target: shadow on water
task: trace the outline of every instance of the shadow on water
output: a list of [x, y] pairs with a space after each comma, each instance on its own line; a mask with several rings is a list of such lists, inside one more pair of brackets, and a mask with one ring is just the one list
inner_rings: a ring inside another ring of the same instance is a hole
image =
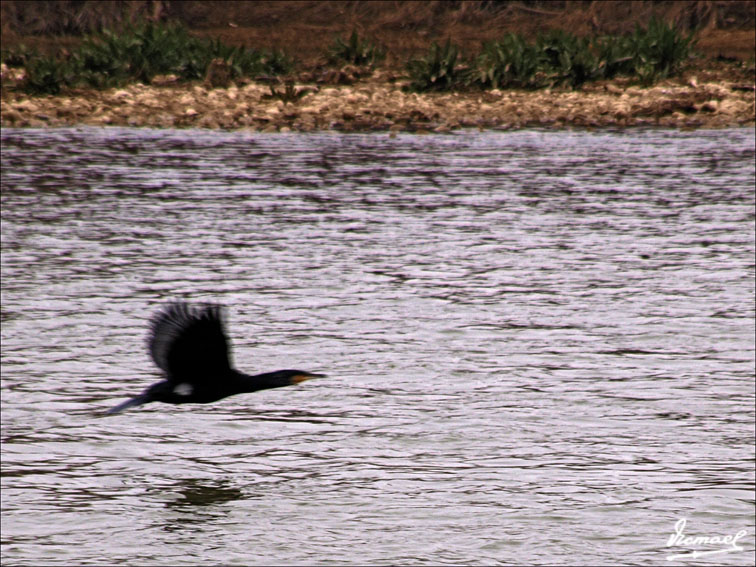
[[[175, 495], [175, 498], [166, 503], [166, 507], [175, 510], [185, 512], [195, 512], [197, 508], [213, 508], [226, 503], [246, 499], [245, 493], [237, 488], [232, 486], [230, 482], [223, 480], [212, 481], [203, 479], [193, 479], [189, 478], [176, 482], [171, 492]], [[187, 518], [183, 521], [187, 523], [202, 522], [207, 520], [200, 514], [191, 519]], [[164, 488], [161, 492], [165, 492]]]

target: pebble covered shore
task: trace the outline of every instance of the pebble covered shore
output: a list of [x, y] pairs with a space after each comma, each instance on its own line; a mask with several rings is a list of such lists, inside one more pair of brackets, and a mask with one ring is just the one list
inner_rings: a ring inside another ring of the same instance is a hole
[[717, 128], [735, 126], [753, 126], [756, 113], [754, 85], [725, 82], [667, 81], [648, 88], [618, 82], [589, 84], [578, 90], [551, 89], [532, 91], [502, 90], [421, 94], [403, 92], [401, 82], [378, 70], [373, 75], [348, 85], [325, 85], [297, 83], [294, 88], [303, 95], [296, 101], [288, 102], [272, 97], [269, 85], [254, 82], [222, 88], [211, 88], [205, 84], [132, 85], [103, 91], [91, 90], [34, 98], [15, 91], [5, 92], [0, 103], [0, 124], [12, 127], [55, 127], [83, 125], [171, 128], [200, 128], [273, 132], [330, 130], [343, 131], [373, 131], [446, 132], [462, 128], [492, 129], [649, 126], [688, 128]]

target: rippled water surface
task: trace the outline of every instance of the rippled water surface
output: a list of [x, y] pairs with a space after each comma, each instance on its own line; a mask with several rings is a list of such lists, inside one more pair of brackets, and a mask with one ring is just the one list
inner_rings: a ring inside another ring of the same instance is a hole
[[[727, 536], [743, 530], [737, 551], [699, 558], [697, 563], [754, 564], [754, 130], [695, 131], [460, 133], [448, 136], [282, 135], [116, 129], [2, 130], [2, 560], [4, 565], [70, 564], [597, 564], [675, 565], [668, 555], [720, 550], [727, 545], [666, 545], [683, 517], [685, 536]], [[108, 418], [101, 413], [158, 379], [145, 347], [148, 318], [164, 301], [176, 298], [225, 304], [236, 365], [249, 373], [291, 367], [327, 373], [330, 377], [289, 388], [232, 397], [212, 405], [175, 406], [153, 404]]]

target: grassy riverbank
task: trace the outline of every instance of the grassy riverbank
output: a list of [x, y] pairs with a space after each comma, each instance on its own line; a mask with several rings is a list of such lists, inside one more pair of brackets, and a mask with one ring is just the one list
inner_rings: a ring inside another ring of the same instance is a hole
[[[99, 13], [99, 25], [87, 24], [86, 12], [75, 19], [57, 18], [59, 32], [76, 25], [95, 28], [77, 37], [30, 36], [4, 29], [1, 124], [20, 126], [88, 124], [310, 131], [314, 129], [445, 131], [461, 127], [512, 128], [527, 126], [626, 126], [642, 124], [689, 127], [754, 124], [754, 52], [740, 49], [754, 31], [732, 29], [717, 48], [711, 44], [720, 27], [752, 19], [753, 6], [736, 2], [697, 3], [663, 2], [665, 10], [651, 10], [642, 2], [595, 3], [526, 2], [408, 3], [339, 2], [216, 3], [210, 13], [197, 2], [130, 2], [130, 16]], [[256, 25], [268, 21], [267, 41], [256, 41]], [[4, 27], [13, 20], [7, 6], [22, 3], [4, 2]], [[109, 23], [117, 31], [100, 31], [106, 15], [114, 16]], [[227, 28], [217, 28], [217, 19], [226, 20]], [[404, 15], [401, 25], [390, 16]], [[303, 37], [311, 40], [298, 50]], [[635, 22], [621, 10], [632, 11]], [[467, 28], [478, 25], [477, 35]]]

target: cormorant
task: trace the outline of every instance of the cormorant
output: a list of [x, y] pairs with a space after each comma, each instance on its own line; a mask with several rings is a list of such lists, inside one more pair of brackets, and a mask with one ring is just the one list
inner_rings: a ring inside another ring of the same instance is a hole
[[143, 393], [109, 410], [106, 414], [116, 414], [128, 408], [156, 401], [173, 404], [194, 403], [210, 403], [232, 395], [291, 385], [325, 375], [297, 370], [284, 370], [254, 375], [247, 375], [232, 368], [229, 343], [224, 330], [222, 306], [211, 304], [195, 307], [183, 302], [170, 303], [153, 317], [148, 342], [150, 353], [155, 363], [165, 374], [165, 379], [148, 387]]

